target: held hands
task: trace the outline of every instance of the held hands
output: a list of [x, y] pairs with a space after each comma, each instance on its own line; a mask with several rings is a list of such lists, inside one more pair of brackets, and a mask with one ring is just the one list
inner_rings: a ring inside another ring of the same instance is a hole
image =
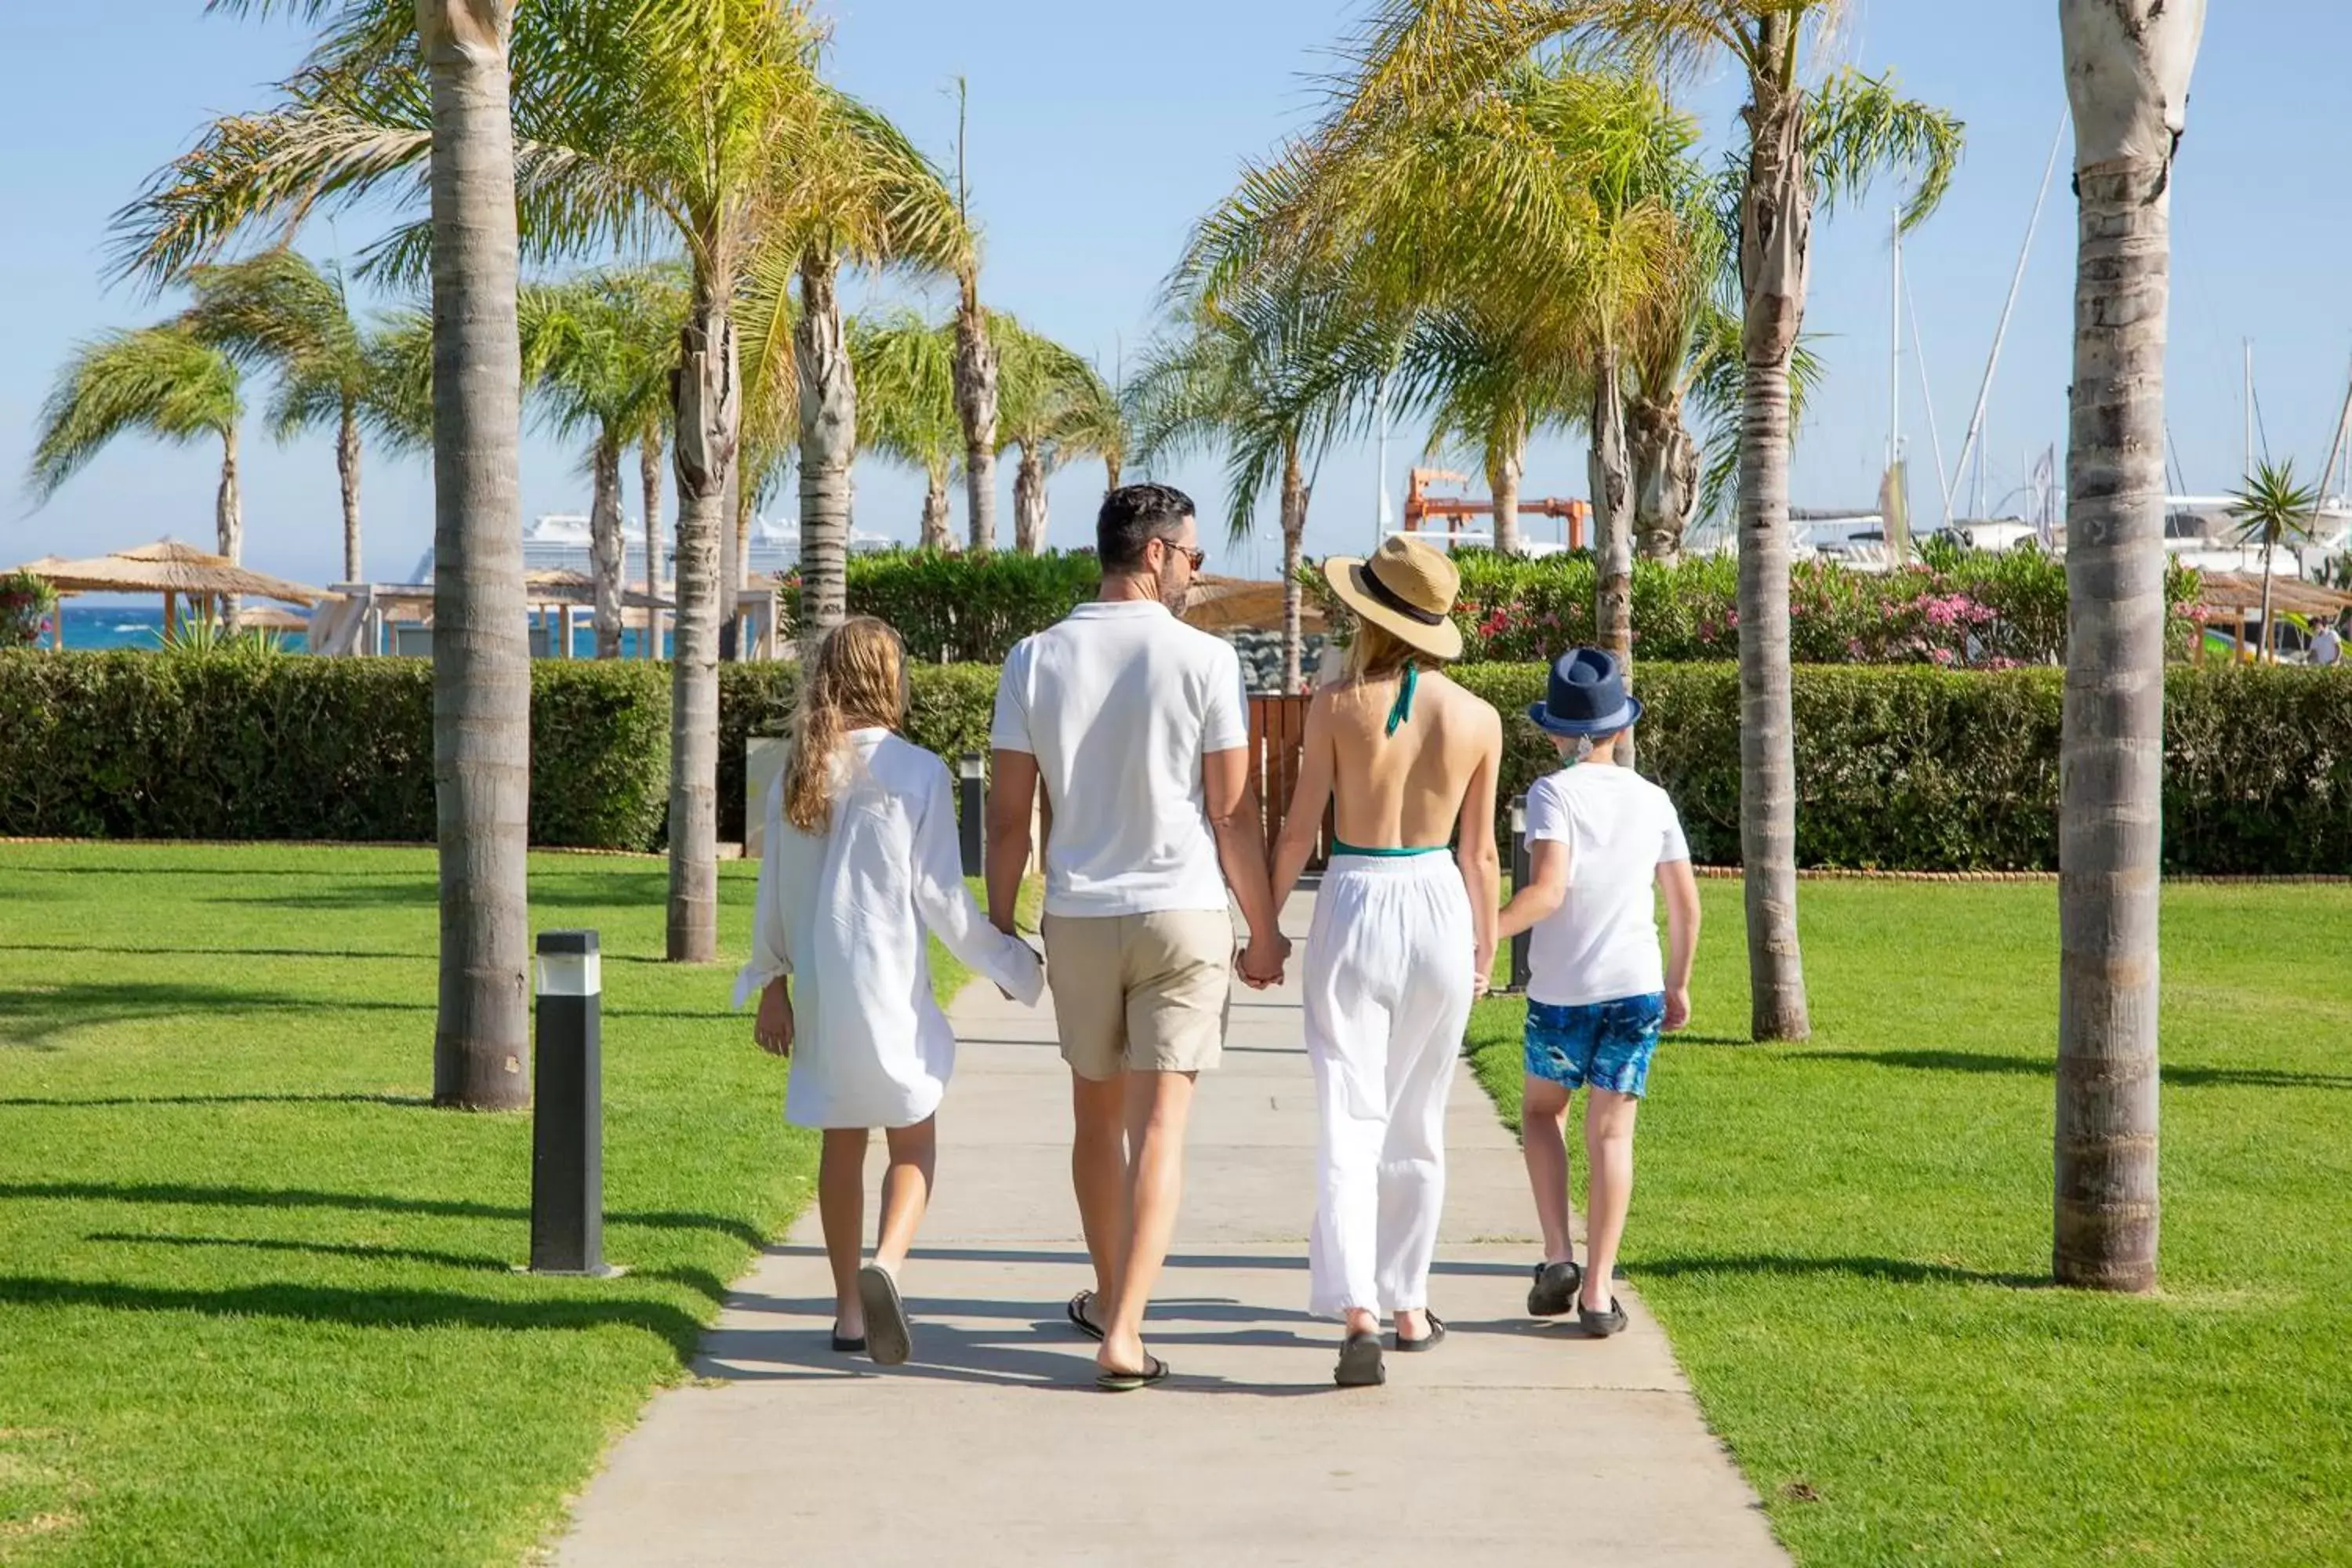
[[1687, 1025], [1690, 1015], [1690, 1003], [1687, 986], [1670, 989], [1666, 994], [1662, 1028], [1665, 1032], [1678, 1031]]
[[779, 978], [769, 983], [761, 992], [755, 1020], [754, 1037], [761, 1048], [778, 1058], [790, 1058], [794, 1037], [794, 1019], [785, 980]]
[[1256, 991], [1282, 984], [1292, 945], [1288, 939], [1276, 932], [1269, 938], [1255, 935], [1237, 956], [1235, 966], [1244, 984]]

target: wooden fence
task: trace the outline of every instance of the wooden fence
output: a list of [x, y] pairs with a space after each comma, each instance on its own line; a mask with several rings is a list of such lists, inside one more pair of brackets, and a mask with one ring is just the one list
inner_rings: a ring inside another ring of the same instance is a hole
[[[1270, 847], [1282, 832], [1299, 768], [1307, 712], [1311, 699], [1303, 695], [1258, 695], [1249, 699], [1250, 744], [1254, 782], [1263, 806], [1266, 841]], [[1319, 868], [1327, 861], [1332, 831], [1331, 814], [1328, 805], [1309, 865]]]

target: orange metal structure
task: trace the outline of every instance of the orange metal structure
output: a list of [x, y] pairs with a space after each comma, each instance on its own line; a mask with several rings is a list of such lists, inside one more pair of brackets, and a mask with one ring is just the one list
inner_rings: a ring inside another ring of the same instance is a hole
[[[1429, 486], [1441, 482], [1467, 483], [1467, 476], [1444, 470], [1416, 468], [1410, 471], [1408, 492], [1403, 510], [1403, 531], [1418, 534], [1425, 520], [1446, 519], [1449, 548], [1462, 532], [1458, 520], [1469, 517], [1492, 517], [1493, 504], [1490, 499], [1429, 495]], [[1564, 524], [1564, 543], [1570, 549], [1582, 548], [1591, 510], [1589, 502], [1580, 499], [1545, 498], [1521, 500], [1517, 510], [1522, 517], [1531, 515], [1559, 519]]]

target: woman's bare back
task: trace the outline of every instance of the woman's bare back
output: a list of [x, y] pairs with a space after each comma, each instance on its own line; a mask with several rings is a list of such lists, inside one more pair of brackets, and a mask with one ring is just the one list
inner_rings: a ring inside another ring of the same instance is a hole
[[1388, 724], [1402, 679], [1395, 675], [1341, 684], [1317, 693], [1309, 723], [1309, 744], [1319, 731], [1329, 753], [1335, 836], [1343, 843], [1363, 848], [1428, 847], [1452, 840], [1467, 795], [1483, 773], [1488, 795], [1481, 820], [1491, 824], [1493, 764], [1500, 751], [1500, 720], [1492, 707], [1438, 671], [1419, 672], [1408, 716], [1390, 733]]

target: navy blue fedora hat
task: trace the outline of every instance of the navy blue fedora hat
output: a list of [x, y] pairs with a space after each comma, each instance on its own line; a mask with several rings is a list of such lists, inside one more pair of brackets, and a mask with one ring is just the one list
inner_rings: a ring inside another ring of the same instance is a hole
[[1580, 647], [1560, 657], [1551, 668], [1546, 700], [1530, 707], [1528, 717], [1539, 728], [1555, 734], [1589, 735], [1612, 733], [1631, 727], [1643, 714], [1643, 703], [1626, 693], [1622, 674], [1615, 657], [1602, 650]]

